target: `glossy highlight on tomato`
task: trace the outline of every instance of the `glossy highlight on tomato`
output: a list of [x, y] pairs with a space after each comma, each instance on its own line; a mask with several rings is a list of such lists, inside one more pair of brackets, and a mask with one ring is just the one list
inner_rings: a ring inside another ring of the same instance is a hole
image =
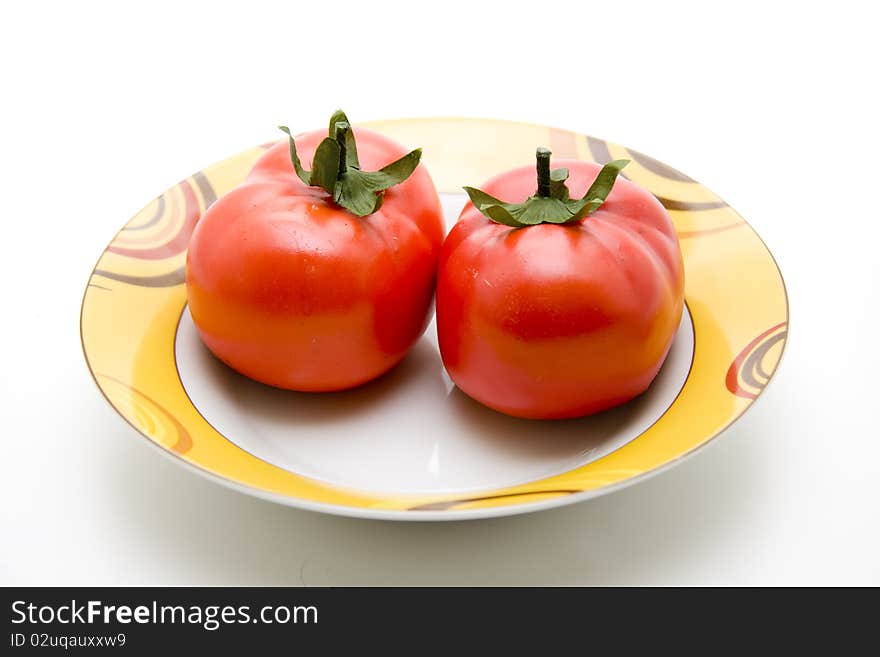
[[[186, 280], [189, 309], [202, 340], [217, 357], [247, 377], [273, 386], [302, 391], [330, 391], [356, 387], [384, 373], [400, 361], [426, 328], [432, 305], [437, 261], [443, 234], [440, 200], [427, 171], [422, 164], [405, 180], [385, 190], [380, 208], [366, 216], [358, 216], [338, 205], [324, 189], [306, 184], [297, 177], [286, 140], [271, 147], [257, 162], [245, 181], [209, 208], [196, 227], [188, 251]], [[376, 132], [354, 128], [360, 167], [374, 171], [405, 155], [405, 148]], [[295, 138], [302, 165], [310, 167], [317, 146], [328, 134], [317, 130]]]
[[[437, 295], [437, 328], [442, 360], [455, 384], [470, 397], [497, 411], [522, 418], [555, 419], [585, 416], [625, 402], [646, 390], [665, 360], [682, 315], [684, 298], [683, 262], [676, 234], [666, 209], [646, 190], [624, 179], [618, 179], [602, 204], [590, 214], [567, 223], [541, 223], [519, 227], [494, 222], [470, 201], [443, 244], [439, 265]], [[513, 205], [535, 194], [535, 168], [523, 167], [496, 176], [480, 189]], [[553, 165], [569, 169], [568, 189], [573, 197], [582, 197], [603, 168], [593, 163], [561, 159]]]

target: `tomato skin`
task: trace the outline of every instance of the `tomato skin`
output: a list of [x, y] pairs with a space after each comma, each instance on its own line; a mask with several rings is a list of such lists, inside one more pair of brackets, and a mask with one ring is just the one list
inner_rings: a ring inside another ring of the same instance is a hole
[[[260, 158], [245, 181], [211, 206], [197, 224], [188, 249], [186, 285], [191, 314], [202, 340], [215, 355], [241, 374], [273, 386], [303, 391], [333, 391], [357, 386], [377, 377], [399, 362], [426, 328], [432, 304], [437, 260], [443, 235], [442, 212], [436, 190], [425, 168], [421, 164], [409, 178], [386, 191], [382, 208], [367, 217], [358, 217], [335, 205], [322, 189], [305, 185], [295, 175], [286, 140], [273, 146]], [[385, 137], [364, 129], [354, 129], [363, 170], [376, 170], [405, 154], [406, 149]], [[304, 166], [310, 169], [313, 152], [327, 132], [317, 131], [297, 137], [297, 149]]]
[[[439, 263], [437, 293], [437, 323], [439, 343], [444, 365], [458, 388], [488, 407], [512, 416], [537, 419], [559, 419], [588, 415], [625, 402], [643, 392], [655, 377], [668, 352], [683, 312], [684, 286], [683, 264], [676, 233], [666, 210], [649, 192], [624, 179], [618, 179], [603, 206], [582, 220], [565, 225], [543, 224], [516, 229], [492, 222], [469, 202], [444, 242]], [[480, 189], [507, 202], [520, 202], [536, 192], [534, 167], [525, 167], [498, 175]], [[553, 167], [569, 167], [571, 197], [581, 197], [602, 168], [596, 164], [572, 160], [554, 160]]]

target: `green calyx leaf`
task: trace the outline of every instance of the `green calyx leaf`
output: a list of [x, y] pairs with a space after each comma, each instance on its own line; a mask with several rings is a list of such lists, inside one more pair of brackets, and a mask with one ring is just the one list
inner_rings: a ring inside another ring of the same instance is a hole
[[344, 112], [337, 110], [330, 119], [328, 135], [318, 146], [313, 157], [312, 170], [308, 171], [303, 168], [296, 151], [295, 141], [289, 129], [285, 126], [278, 127], [288, 135], [291, 160], [298, 177], [307, 185], [320, 187], [330, 194], [336, 204], [361, 217], [371, 214], [381, 208], [385, 190], [406, 180], [418, 166], [422, 153], [421, 149], [414, 150], [377, 171], [361, 171], [354, 133]]
[[551, 170], [550, 175], [551, 180], [550, 185], [551, 194], [554, 198], [565, 199], [569, 199], [569, 191], [565, 183], [569, 176], [569, 170], [566, 168], [561, 168], [559, 169]]
[[578, 199], [571, 199], [566, 183], [570, 172], [565, 168], [550, 170], [549, 165], [550, 151], [539, 147], [537, 155], [538, 188], [535, 194], [522, 203], [506, 203], [478, 189], [468, 187], [464, 188], [476, 208], [494, 222], [516, 228], [546, 223], [563, 224], [580, 220], [600, 207], [609, 195], [620, 171], [628, 164], [630, 160], [616, 160], [605, 165], [583, 197]]

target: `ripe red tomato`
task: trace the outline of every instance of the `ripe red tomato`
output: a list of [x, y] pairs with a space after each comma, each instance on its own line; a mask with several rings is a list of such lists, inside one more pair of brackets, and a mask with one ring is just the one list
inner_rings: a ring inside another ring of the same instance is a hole
[[[420, 164], [406, 180], [386, 190], [380, 209], [361, 217], [336, 204], [329, 192], [298, 179], [286, 142], [279, 142], [261, 157], [245, 181], [209, 208], [194, 231], [187, 255], [187, 293], [191, 314], [203, 342], [220, 359], [244, 375], [270, 385], [302, 391], [330, 391], [354, 387], [381, 375], [401, 360], [426, 327], [432, 302], [438, 255], [443, 233], [440, 200], [426, 169]], [[404, 155], [405, 149], [388, 138], [365, 129], [356, 129], [357, 152], [364, 171], [378, 169]], [[317, 130], [295, 138], [297, 150], [306, 168], [313, 164], [316, 147], [328, 133]]]
[[[566, 223], [542, 223], [517, 228], [493, 222], [470, 201], [441, 248], [437, 292], [437, 328], [443, 362], [457, 387], [486, 406], [516, 417], [549, 419], [583, 416], [620, 404], [643, 392], [653, 380], [667, 354], [683, 313], [683, 260], [675, 231], [666, 210], [648, 191], [622, 178], [613, 183], [613, 188], [604, 203], [589, 216]], [[482, 190], [505, 201], [520, 202], [535, 193], [535, 169], [525, 166], [502, 174], [487, 182]], [[571, 196], [582, 196], [600, 172], [600, 165], [573, 160], [555, 162], [571, 171], [568, 186]]]

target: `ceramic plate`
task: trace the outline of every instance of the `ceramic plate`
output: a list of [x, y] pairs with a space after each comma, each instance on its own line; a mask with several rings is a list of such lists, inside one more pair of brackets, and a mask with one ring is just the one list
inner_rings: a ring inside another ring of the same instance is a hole
[[478, 184], [502, 170], [532, 163], [536, 145], [550, 146], [555, 157], [604, 162], [623, 157], [633, 160], [623, 175], [651, 190], [670, 212], [680, 238], [686, 270], [686, 309], [669, 357], [649, 391], [626, 405], [585, 419], [547, 422], [512, 419], [480, 406], [456, 389], [442, 369], [433, 323], [403, 364], [373, 383], [351, 391], [325, 394], [298, 393], [268, 388], [236, 374], [215, 360], [199, 341], [186, 305], [184, 266], [188, 240], [204, 208], [241, 181], [267, 146], [252, 148], [198, 172], [162, 194], [126, 223], [101, 255], [84, 294], [80, 329], [86, 360], [98, 386], [114, 409], [154, 446], [195, 471], [241, 491], [287, 505], [342, 515], [403, 520], [450, 520], [505, 515], [548, 508], [591, 498], [639, 481], [678, 462], [711, 441], [750, 407], [774, 374], [786, 341], [788, 310], [784, 282], [772, 256], [755, 231], [719, 197], [689, 177], [650, 157], [602, 140], [552, 128], [488, 120], [416, 119], [366, 124], [410, 147], [423, 146], [425, 163], [441, 193], [448, 228], [466, 201], [460, 186]]

